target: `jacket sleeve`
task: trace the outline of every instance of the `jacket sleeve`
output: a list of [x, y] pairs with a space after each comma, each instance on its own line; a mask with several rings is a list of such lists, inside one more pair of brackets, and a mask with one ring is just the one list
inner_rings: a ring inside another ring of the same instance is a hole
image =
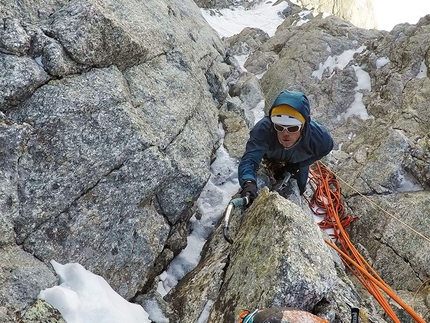
[[257, 169], [258, 169], [263, 157], [268, 150], [269, 146], [270, 120], [268, 125], [266, 120], [262, 119], [261, 121], [254, 126], [250, 133], [250, 137], [247, 142], [245, 152], [240, 161], [238, 168], [238, 173], [239, 183], [242, 188], [245, 181], [251, 180], [257, 182], [256, 173]]

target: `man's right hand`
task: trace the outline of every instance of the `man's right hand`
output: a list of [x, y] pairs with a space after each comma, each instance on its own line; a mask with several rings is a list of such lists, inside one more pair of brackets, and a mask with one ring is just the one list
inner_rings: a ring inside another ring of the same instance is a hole
[[247, 181], [243, 184], [243, 188], [241, 193], [241, 197], [244, 197], [249, 196], [249, 203], [250, 205], [257, 196], [257, 186], [255, 182], [253, 181]]

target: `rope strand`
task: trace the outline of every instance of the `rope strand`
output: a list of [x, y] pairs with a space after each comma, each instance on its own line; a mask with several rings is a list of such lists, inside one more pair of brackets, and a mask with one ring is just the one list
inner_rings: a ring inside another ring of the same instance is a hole
[[[408, 312], [414, 318], [415, 322], [422, 323], [426, 323], [414, 310], [402, 301], [378, 275], [354, 246], [351, 242], [348, 234], [345, 229], [359, 217], [346, 215], [344, 207], [341, 202], [340, 185], [332, 171], [326, 166], [320, 162], [316, 162], [310, 170], [311, 177], [310, 182], [314, 194], [310, 201], [306, 198], [310, 207], [317, 216], [323, 217], [323, 220], [318, 223], [322, 229], [334, 229], [333, 239], [339, 246], [330, 241], [326, 240], [324, 241], [339, 253], [344, 264], [357, 278], [374, 297], [392, 320], [396, 323], [401, 323], [381, 291], [382, 290]], [[384, 211], [414, 232], [429, 241], [430, 240], [398, 219], [394, 216]]]
[[[430, 238], [425, 236], [421, 233], [416, 230], [400, 219], [393, 214], [387, 211], [370, 199], [364, 195], [339, 176], [337, 175], [336, 177], [352, 190], [363, 198], [368, 202], [381, 211], [390, 217], [394, 219], [407, 228], [415, 234], [421, 237], [427, 241], [430, 242]], [[319, 162], [324, 168], [329, 169], [328, 166], [327, 166], [320, 161]]]

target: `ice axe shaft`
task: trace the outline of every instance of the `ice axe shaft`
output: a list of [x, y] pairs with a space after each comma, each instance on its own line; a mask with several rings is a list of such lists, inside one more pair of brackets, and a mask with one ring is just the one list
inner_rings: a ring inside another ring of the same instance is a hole
[[246, 197], [236, 198], [231, 200], [228, 205], [225, 214], [223, 230], [223, 233], [225, 240], [231, 244], [233, 243], [233, 241], [229, 235], [229, 227], [230, 217], [231, 213], [235, 207], [248, 205], [250, 201], [249, 195], [244, 196]]

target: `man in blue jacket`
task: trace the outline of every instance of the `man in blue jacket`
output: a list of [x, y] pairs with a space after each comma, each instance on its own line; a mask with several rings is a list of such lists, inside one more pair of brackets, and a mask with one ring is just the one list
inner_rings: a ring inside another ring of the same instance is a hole
[[271, 162], [275, 161], [282, 164], [283, 170], [291, 173], [293, 178], [296, 178], [301, 196], [305, 192], [310, 165], [328, 154], [333, 149], [333, 139], [326, 129], [315, 121], [311, 121], [309, 101], [302, 92], [285, 90], [279, 94], [272, 105], [268, 116], [263, 117], [250, 131], [250, 137], [247, 143], [245, 152], [241, 159], [238, 169], [239, 182], [242, 188], [241, 197], [249, 195], [251, 203], [257, 195], [257, 177], [256, 173], [263, 160]]

